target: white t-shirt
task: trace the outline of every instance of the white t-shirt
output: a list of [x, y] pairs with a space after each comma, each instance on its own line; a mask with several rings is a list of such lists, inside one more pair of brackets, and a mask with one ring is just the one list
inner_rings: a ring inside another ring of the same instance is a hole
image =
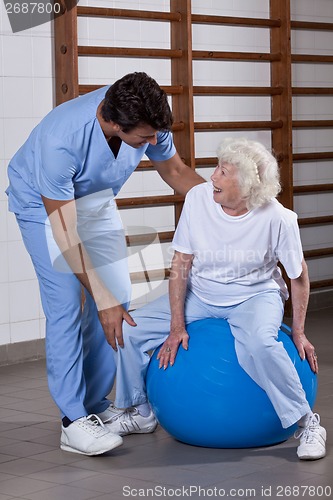
[[173, 249], [183, 253], [195, 255], [190, 273], [188, 287], [203, 301], [213, 305], [224, 306], [235, 305], [253, 296], [268, 290], [281, 290], [283, 297], [288, 298], [288, 291], [277, 263], [281, 262], [289, 278], [294, 279], [301, 275], [303, 255], [296, 213], [282, 206], [275, 198], [261, 207], [252, 210], [241, 216], [228, 216], [213, 198], [213, 188], [211, 183], [203, 183], [192, 188], [187, 194], [181, 216], [172, 243]]

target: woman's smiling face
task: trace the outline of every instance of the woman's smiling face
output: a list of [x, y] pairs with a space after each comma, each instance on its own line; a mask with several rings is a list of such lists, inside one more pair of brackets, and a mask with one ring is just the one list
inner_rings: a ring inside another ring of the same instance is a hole
[[231, 164], [224, 162], [220, 162], [211, 177], [214, 189], [213, 195], [214, 197], [214, 201], [222, 206], [223, 210], [231, 215], [241, 215], [248, 212], [245, 201], [242, 196], [238, 176], [237, 167]]

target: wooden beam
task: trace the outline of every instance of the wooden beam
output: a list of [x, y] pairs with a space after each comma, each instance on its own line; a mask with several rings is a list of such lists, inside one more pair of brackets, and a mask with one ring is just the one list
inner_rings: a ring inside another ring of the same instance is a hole
[[310, 289], [314, 289], [332, 287], [333, 285], [333, 279], [325, 279], [327, 280], [315, 281], [310, 283]]
[[329, 192], [333, 191], [333, 186], [332, 182], [327, 184], [323, 184], [305, 185], [294, 186], [294, 194], [301, 194]]
[[295, 95], [332, 95], [333, 93], [333, 88], [331, 87], [292, 87], [292, 94]]
[[239, 17], [221, 16], [208, 15], [198, 14], [192, 14], [192, 23], [194, 24], [223, 25], [240, 26], [264, 28], [276, 27], [280, 27], [281, 23], [280, 19], [274, 19], [252, 18]]
[[266, 53], [244, 52], [233, 52], [215, 51], [211, 51], [195, 50], [192, 52], [194, 60], [224, 60], [222, 59], [229, 60], [258, 61], [281, 61], [281, 53]]
[[56, 106], [79, 95], [78, 82], [78, 60], [77, 37], [77, 9], [75, 0], [62, 0], [59, 2], [62, 7], [63, 15], [54, 18], [54, 42], [55, 64], [55, 77], [56, 99]]
[[162, 269], [161, 269], [142, 271], [134, 272], [130, 273], [131, 284], [135, 284], [145, 282], [157, 281], [161, 281], [169, 277], [170, 273], [170, 269], [166, 268]]
[[[292, 125], [291, 121], [292, 113], [291, 74], [291, 37], [290, 14], [290, 0], [270, 0], [270, 18], [276, 18], [281, 20], [281, 26], [271, 28], [270, 33], [270, 49], [273, 54], [280, 54], [280, 58], [271, 62], [271, 86], [276, 87], [282, 87], [283, 90], [281, 94], [272, 96], [271, 101], [271, 119], [274, 121], [281, 121], [282, 125], [280, 128], [272, 129], [271, 140], [272, 144], [272, 148], [278, 160], [280, 168], [281, 183], [283, 188], [278, 198], [284, 206], [293, 210], [293, 188], [292, 153]], [[291, 315], [292, 306], [291, 299], [286, 302], [285, 311], [286, 315]], [[284, 269], [282, 271], [283, 277], [290, 290], [290, 281]]]
[[333, 255], [333, 247], [329, 247], [331, 248], [321, 248], [317, 249], [309, 250], [304, 251], [304, 257], [307, 259], [316, 258], [320, 258]]
[[325, 55], [305, 54], [292, 54], [291, 59], [292, 62], [301, 62], [322, 63], [332, 63], [333, 61], [333, 56], [329, 55]]
[[161, 58], [182, 58], [182, 51], [180, 50], [163, 49], [145, 48], [135, 48], [103, 46], [78, 46], [78, 56], [105, 56], [128, 57]]
[[184, 200], [184, 195], [166, 195], [162, 196], [158, 195], [150, 196], [137, 197], [127, 198], [117, 198], [116, 202], [119, 209], [124, 209], [144, 207], [159, 207], [171, 205], [175, 203], [182, 203]]
[[181, 19], [180, 13], [163, 12], [155, 11], [135, 10], [127, 9], [113, 8], [109, 8], [85, 6], [78, 6], [77, 11], [78, 16], [85, 17], [94, 17], [132, 19], [137, 20], [160, 21], [179, 22]]
[[193, 94], [196, 95], [250, 95], [256, 96], [260, 95], [263, 96], [276, 95], [280, 95], [283, 91], [282, 87], [262, 87], [222, 86], [193, 86]]
[[281, 25], [279, 28], [273, 27], [271, 30], [271, 52], [280, 54], [281, 58], [277, 61], [272, 61], [271, 66], [271, 85], [274, 87], [282, 87], [283, 91], [280, 95], [276, 95], [272, 96], [272, 120], [276, 122], [282, 122], [282, 126], [278, 128], [272, 129], [272, 146], [274, 151], [281, 159], [280, 164], [281, 180], [283, 187], [283, 191], [280, 197], [282, 204], [291, 210], [293, 207], [293, 188], [292, 153], [292, 120], [291, 71], [291, 45], [290, 40], [291, 36], [290, 15], [290, 0], [270, 0], [270, 18], [281, 19]]
[[300, 226], [317, 225], [333, 224], [333, 215], [331, 216], [323, 216], [304, 218], [300, 218], [298, 222]]
[[329, 152], [316, 152], [298, 153], [294, 153], [293, 156], [293, 161], [297, 162], [306, 161], [313, 161], [322, 160], [333, 159], [333, 151]]
[[[195, 158], [194, 134], [193, 86], [192, 59], [192, 34], [191, 11], [191, 0], [170, 0], [170, 11], [173, 13], [179, 13], [181, 17], [180, 23], [171, 23], [170, 27], [171, 31], [171, 49], [175, 51], [180, 51], [182, 55], [181, 58], [173, 58], [171, 61], [171, 84], [176, 86], [182, 85], [183, 89], [183, 93], [178, 95], [174, 95], [172, 99], [172, 109], [176, 120], [182, 120], [185, 128], [174, 136], [175, 145], [182, 159], [190, 168], [195, 169], [194, 156]], [[175, 220], [177, 224], [182, 208], [182, 203], [175, 204]]]
[[333, 31], [333, 23], [312, 22], [310, 21], [291, 21], [291, 28], [295, 30], [299, 29], [302, 30], [312, 30]]
[[209, 166], [209, 167], [214, 166], [216, 166], [217, 162], [217, 158], [215, 157], [204, 157], [200, 158], [196, 158], [195, 161], [196, 166], [204, 167]]
[[[79, 94], [82, 95], [98, 89], [103, 87], [109, 85], [109, 83], [105, 83], [103, 84], [80, 84], [79, 87]], [[176, 86], [165, 86], [161, 85], [161, 88], [169, 95], [173, 95], [182, 94], [184, 88], [180, 85]]]
[[281, 129], [283, 126], [283, 122], [281, 119], [277, 121], [258, 121], [226, 122], [194, 122], [194, 129], [198, 131], [217, 130], [233, 130], [237, 129], [246, 130], [259, 130], [270, 129], [272, 130], [277, 129]]
[[171, 242], [173, 238], [174, 231], [165, 231], [167, 232], [162, 232], [147, 234], [138, 234], [134, 235], [126, 236], [126, 241], [128, 246], [139, 246], [149, 244], [156, 239], [160, 243], [164, 243]]
[[333, 128], [333, 120], [293, 120], [292, 123], [293, 128]]

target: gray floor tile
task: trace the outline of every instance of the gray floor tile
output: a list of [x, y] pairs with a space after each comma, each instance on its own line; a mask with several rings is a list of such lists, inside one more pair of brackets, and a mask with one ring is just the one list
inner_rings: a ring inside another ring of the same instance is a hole
[[49, 497], [45, 494], [45, 490], [46, 490], [52, 486], [50, 483], [27, 478], [25, 477], [15, 477], [15, 478], [3, 481], [0, 484], [0, 493], [11, 495], [18, 498], [27, 496], [27, 494], [34, 493], [40, 491], [44, 491], [44, 500], [45, 500]]
[[98, 473], [94, 471], [85, 470], [73, 467], [69, 465], [62, 465], [35, 472], [30, 474], [26, 477], [33, 479], [52, 482], [51, 483], [64, 484], [73, 483], [71, 482], [79, 481], [79, 482], [97, 475]]
[[88, 500], [97, 498], [95, 492], [79, 488], [80, 487], [75, 488], [65, 485], [57, 485], [49, 488], [45, 490], [41, 490], [34, 492], [25, 493], [21, 500]]
[[28, 458], [21, 458], [12, 460], [8, 462], [2, 463], [0, 465], [0, 473], [7, 473], [16, 476], [25, 476], [48, 469], [54, 468], [54, 464], [48, 462], [44, 462], [35, 460], [31, 460], [29, 456]]
[[257, 497], [299, 498], [308, 499], [329, 497], [327, 488], [333, 488], [333, 457], [330, 437], [333, 433], [333, 339], [332, 333], [333, 309], [309, 312], [306, 328], [307, 334], [316, 347], [320, 362], [319, 387], [314, 410], [320, 413], [322, 423], [328, 431], [327, 456], [322, 460], [310, 462], [299, 461], [296, 455], [297, 441], [292, 438], [285, 442], [275, 446], [252, 449], [223, 450], [194, 447], [175, 441], [160, 426], [154, 434], [126, 436], [122, 446], [102, 456], [89, 457], [61, 451], [59, 447], [60, 423], [58, 412], [48, 392], [44, 360], [0, 367], [0, 500], [91, 500], [123, 500], [128, 497], [161, 496], [187, 496], [191, 491], [191, 499], [218, 496], [218, 491], [235, 498]]
[[1, 453], [16, 457], [33, 457], [34, 455], [38, 455], [52, 450], [53, 448], [49, 446], [43, 444], [27, 442], [28, 441], [22, 441], [9, 446], [8, 445], [1, 448]]

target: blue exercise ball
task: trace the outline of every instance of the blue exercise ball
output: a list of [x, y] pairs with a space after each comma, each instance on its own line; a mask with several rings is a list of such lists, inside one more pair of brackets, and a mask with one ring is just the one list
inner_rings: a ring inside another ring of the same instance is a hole
[[[162, 427], [171, 435], [178, 440], [191, 445], [216, 448], [243, 448], [267, 446], [283, 442], [293, 435], [297, 425], [284, 429], [267, 395], [246, 373], [240, 366], [235, 353], [234, 340], [227, 321], [220, 319], [205, 319], [188, 324], [187, 329], [190, 338], [188, 351], [179, 348], [174, 366], [159, 370], [157, 356], [159, 349], [155, 350], [150, 361], [146, 377], [147, 395], [157, 419]], [[289, 334], [290, 330], [286, 325], [282, 325], [277, 339], [282, 342], [298, 373], [309, 403], [313, 407], [317, 391], [317, 377], [312, 371], [307, 360], [302, 361]]]

